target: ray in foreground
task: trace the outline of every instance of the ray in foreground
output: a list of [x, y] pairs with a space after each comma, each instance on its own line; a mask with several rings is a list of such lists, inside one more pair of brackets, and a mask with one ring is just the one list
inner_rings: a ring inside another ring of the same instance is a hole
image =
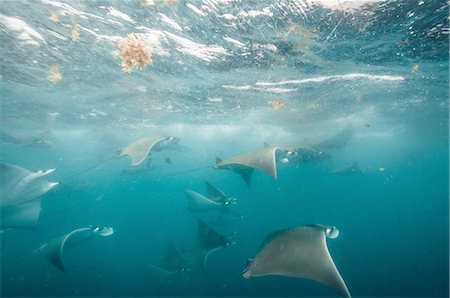
[[242, 177], [248, 186], [250, 185], [251, 179], [252, 174], [254, 169], [260, 170], [270, 175], [275, 179], [277, 178], [277, 172], [276, 163], [279, 158], [285, 155], [285, 151], [281, 148], [277, 147], [265, 147], [260, 149], [246, 153], [235, 156], [231, 158], [225, 160], [217, 159], [214, 168], [221, 169], [229, 169], [238, 174]]
[[254, 260], [248, 260], [246, 268], [242, 274], [246, 278], [269, 275], [278, 275], [302, 278], [317, 281], [331, 288], [344, 297], [349, 297], [351, 296], [344, 281], [336, 267], [327, 247], [326, 238], [334, 239], [339, 235], [339, 231], [335, 227], [331, 227], [319, 225], [307, 225], [280, 231], [270, 234], [264, 241], [259, 252]]
[[125, 155], [130, 155], [132, 162], [132, 166], [136, 166], [140, 164], [144, 161], [151, 151], [160, 151], [169, 147], [170, 146], [179, 142], [178, 138], [171, 136], [161, 136], [152, 136], [143, 138], [136, 141], [124, 148], [119, 150], [116, 159]]
[[34, 172], [18, 166], [4, 163], [0, 163], [0, 199], [1, 219], [0, 224], [1, 228], [33, 228], [36, 224], [39, 218], [41, 209], [41, 196], [59, 184], [57, 182], [49, 182], [45, 177], [55, 171], [56, 169], [41, 170]]
[[62, 236], [56, 238], [44, 244], [36, 250], [36, 252], [44, 254], [45, 256], [55, 267], [63, 272], [66, 272], [63, 255], [65, 250], [69, 249], [76, 245], [85, 241], [96, 235], [105, 237], [114, 234], [114, 229], [110, 227], [91, 227], [78, 228]]

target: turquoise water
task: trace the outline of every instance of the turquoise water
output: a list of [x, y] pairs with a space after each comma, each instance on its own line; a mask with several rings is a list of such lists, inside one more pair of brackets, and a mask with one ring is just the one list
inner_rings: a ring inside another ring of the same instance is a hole
[[[268, 276], [233, 280], [245, 269], [245, 260], [255, 257], [265, 237], [275, 231], [307, 224], [335, 225], [341, 233], [337, 239], [327, 239], [329, 252], [353, 296], [391, 296], [444, 297], [449, 295], [449, 212], [448, 23], [448, 3], [444, 1], [387, 1], [349, 2], [285, 0], [281, 1], [239, 1], [235, 0], [173, 1], [8, 1], [0, 2], [1, 100], [1, 162], [34, 171], [57, 168], [44, 179], [61, 183], [41, 196], [40, 218], [32, 228], [3, 228], [1, 234], [1, 296], [128, 296], [338, 296], [335, 292], [318, 282], [283, 276]], [[213, 169], [217, 157], [223, 159], [263, 147], [265, 143], [275, 146], [325, 151], [327, 157], [277, 162], [277, 180], [261, 170], [255, 170], [249, 186], [234, 171]], [[182, 252], [196, 244], [198, 217], [221, 234], [232, 239], [233, 244], [210, 253], [204, 273], [200, 264], [191, 264], [182, 272], [166, 275], [153, 269], [161, 264], [171, 242]], [[86, 226], [114, 227], [114, 235], [94, 238], [64, 252], [65, 274], [56, 268], [37, 249], [54, 238]], [[217, 211], [189, 213], [185, 188], [206, 194], [205, 180], [211, 182], [238, 203], [230, 207], [234, 216], [226, 222], [216, 222]], [[153, 152], [137, 171], [128, 156], [115, 159], [118, 150], [145, 136], [170, 135], [181, 139], [177, 146]], [[128, 73], [121, 70], [121, 57], [114, 54], [120, 41], [132, 32], [141, 36], [152, 54], [152, 63]], [[314, 146], [338, 135], [341, 143], [316, 150]], [[359, 171], [342, 171], [357, 164]], [[2, 183], [10, 178], [2, 172]], [[10, 194], [2, 190], [2, 201]]]

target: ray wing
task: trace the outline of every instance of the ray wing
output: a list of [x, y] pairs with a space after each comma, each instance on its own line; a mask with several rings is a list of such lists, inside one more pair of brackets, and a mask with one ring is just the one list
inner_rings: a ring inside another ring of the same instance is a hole
[[41, 201], [38, 197], [37, 199], [22, 204], [2, 206], [1, 211], [0, 228], [19, 228], [30, 229], [34, 228], [37, 223], [39, 219], [41, 208]]
[[281, 231], [275, 234], [271, 234], [264, 242], [262, 249], [253, 261], [249, 262], [248, 266], [243, 275], [247, 278], [266, 275], [280, 275], [303, 278], [313, 280], [326, 285], [333, 289], [345, 297], [351, 297], [345, 283], [336, 267], [330, 254], [326, 243], [327, 233], [327, 227], [319, 226], [302, 226], [295, 228]]
[[321, 150], [321, 149], [338, 148], [346, 147], [351, 140], [353, 136], [353, 128], [351, 124], [348, 124], [342, 131], [333, 136], [328, 139], [316, 144], [312, 145], [312, 147]]
[[228, 201], [228, 197], [219, 189], [215, 186], [210, 183], [211, 182], [205, 181], [207, 188], [208, 198], [216, 202], [225, 203]]
[[215, 210], [219, 209], [224, 205], [222, 204], [214, 201], [194, 191], [190, 190], [185, 190], [185, 193], [188, 199], [189, 206], [189, 210], [192, 212], [201, 212]]
[[229, 159], [223, 160], [218, 160], [216, 164], [216, 168], [226, 168], [230, 166], [237, 165], [243, 166], [249, 168], [254, 168], [265, 172], [270, 175], [275, 179], [277, 178], [276, 159], [276, 151], [278, 150], [285, 151], [278, 147], [265, 147], [260, 149], [239, 155], [233, 157]]
[[146, 137], [138, 140], [132, 143], [118, 152], [117, 158], [121, 157], [125, 155], [129, 155], [132, 160], [132, 166], [136, 166], [142, 163], [150, 152], [153, 147], [158, 143], [162, 141], [170, 139], [172, 137], [164, 136], [152, 136], [150, 137]]
[[170, 241], [168, 250], [164, 258], [160, 267], [160, 268], [169, 273], [174, 273], [183, 271], [183, 260], [178, 250], [172, 242], [171, 243]]
[[64, 251], [71, 248], [79, 243], [88, 239], [94, 235], [105, 236], [109, 236], [113, 234], [114, 230], [108, 227], [102, 228], [86, 227], [76, 229], [67, 234], [52, 240], [39, 249], [52, 264], [61, 271], [66, 272], [63, 255]]
[[183, 254], [183, 259], [187, 262], [193, 264], [201, 264], [203, 269], [206, 273], [206, 262], [211, 253], [221, 248], [232, 244], [228, 238], [222, 235], [215, 231], [205, 223], [198, 219], [198, 235], [196, 244], [190, 249], [186, 250]]
[[200, 220], [198, 220], [198, 237], [197, 242], [199, 246], [208, 251], [219, 247], [223, 247], [229, 245], [230, 243], [229, 239], [221, 234], [220, 234], [214, 230], [209, 226], [207, 224]]
[[0, 163], [0, 193], [3, 195], [12, 190], [17, 183], [25, 177], [32, 173], [32, 172], [24, 168], [17, 166], [5, 163]]

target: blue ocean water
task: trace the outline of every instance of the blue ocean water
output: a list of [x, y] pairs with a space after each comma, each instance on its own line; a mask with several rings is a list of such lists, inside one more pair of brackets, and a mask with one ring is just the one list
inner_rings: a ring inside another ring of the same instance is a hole
[[[265, 276], [249, 279], [237, 278], [245, 268], [245, 260], [255, 258], [265, 237], [275, 231], [307, 224], [319, 224], [338, 227], [340, 234], [336, 239], [327, 239], [328, 250], [353, 297], [449, 297], [449, 24], [449, 7], [447, 1], [380, 1], [282, 0], [278, 1], [198, 0], [59, 1], [55, 0], [19, 1], [5, 0], [0, 4], [1, 97], [0, 162], [35, 171], [57, 168], [44, 179], [60, 184], [41, 195], [40, 217], [31, 228], [1, 228], [1, 297], [47, 297], [249, 296], [318, 297], [339, 295], [319, 282], [284, 276]], [[263, 147], [265, 145], [324, 153], [328, 158], [315, 157], [277, 161], [277, 179], [260, 170], [253, 171], [250, 186], [234, 171], [213, 168], [217, 158], [225, 159]], [[171, 242], [181, 253], [196, 245], [199, 218], [234, 243], [209, 253], [204, 273], [200, 260], [182, 272], [166, 274], [153, 269], [161, 265]], [[94, 237], [64, 252], [65, 273], [54, 266], [38, 248], [73, 230], [90, 226], [115, 228], [110, 237]], [[231, 208], [233, 217], [218, 222], [217, 211], [190, 213], [185, 189], [206, 194], [205, 180], [212, 183], [229, 196], [238, 200]], [[158, 135], [179, 137], [177, 146], [151, 151], [143, 165], [132, 167], [130, 156], [115, 158], [118, 150], [141, 138]], [[134, 32], [152, 58], [144, 66], [129, 69], [120, 64], [134, 52], [119, 53], [121, 41]], [[11, 177], [1, 172], [2, 202], [12, 195], [4, 185]], [[316, 145], [333, 139], [333, 146]]]

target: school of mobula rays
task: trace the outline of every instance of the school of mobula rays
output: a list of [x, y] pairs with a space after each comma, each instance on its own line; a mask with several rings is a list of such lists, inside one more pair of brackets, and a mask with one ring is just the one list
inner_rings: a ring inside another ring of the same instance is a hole
[[[270, 233], [263, 242], [255, 258], [247, 261], [246, 267], [241, 274], [245, 279], [267, 275], [278, 275], [302, 278], [320, 282], [345, 297], [350, 297], [350, 293], [329, 252], [326, 239], [334, 239], [340, 234], [336, 227], [319, 225], [305, 225]], [[35, 227], [39, 219], [41, 208], [41, 196], [57, 186], [59, 182], [51, 182], [46, 177], [57, 169], [42, 170], [34, 172], [15, 165], [0, 163], [0, 187], [1, 229], [29, 229]], [[351, 135], [351, 127], [347, 127], [340, 134], [323, 142], [304, 148], [291, 148], [266, 144], [263, 148], [224, 159], [217, 158], [216, 163], [209, 167], [217, 169], [228, 169], [240, 175], [248, 187], [255, 169], [277, 178], [277, 163], [320, 161], [329, 157], [323, 149], [343, 146]], [[211, 253], [221, 248], [234, 244], [232, 236], [228, 237], [220, 234], [203, 221], [198, 219], [197, 239], [193, 247], [180, 251], [172, 242], [160, 264], [151, 266], [154, 270], [166, 274], [174, 274], [185, 271], [197, 264], [206, 272], [206, 261]], [[110, 227], [96, 227], [90, 226], [76, 229], [66, 234], [47, 241], [36, 250], [44, 255], [59, 271], [66, 272], [64, 261], [64, 251], [80, 242], [96, 236], [109, 236], [114, 234], [114, 229]], [[206, 182], [206, 195], [186, 188], [185, 193], [187, 198], [189, 211], [196, 214], [216, 210], [220, 216], [232, 215], [232, 207], [238, 200], [229, 197], [213, 184]], [[159, 151], [179, 142], [178, 138], [171, 136], [150, 136], [138, 140], [118, 151], [114, 158], [118, 158], [126, 155], [130, 156], [133, 167], [143, 163], [153, 151]], [[179, 174], [200, 170], [206, 167], [178, 173]]]

